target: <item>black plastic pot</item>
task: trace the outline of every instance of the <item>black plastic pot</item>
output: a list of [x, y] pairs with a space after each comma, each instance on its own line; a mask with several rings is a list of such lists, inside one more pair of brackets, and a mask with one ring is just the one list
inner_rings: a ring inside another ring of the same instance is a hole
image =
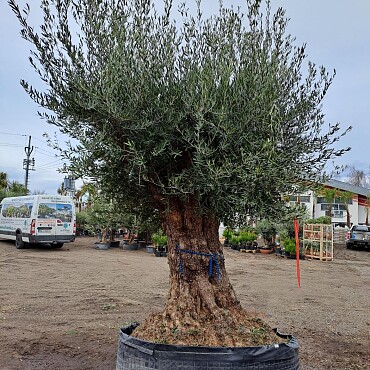
[[150, 246], [146, 246], [146, 249], [148, 253], [154, 253], [155, 249], [155, 247], [153, 246], [148, 245]]
[[120, 245], [120, 241], [118, 240], [114, 240], [116, 241], [110, 241], [110, 247], [114, 248], [118, 248]]
[[145, 341], [129, 336], [138, 325], [135, 323], [127, 327], [123, 327], [120, 331], [117, 357], [116, 370], [131, 370], [135, 369], [140, 370], [149, 369], [172, 370], [178, 369], [187, 370], [195, 370], [204, 369], [211, 370], [232, 369], [255, 370], [299, 370], [298, 343], [294, 337], [276, 333], [281, 337], [289, 339], [288, 343], [282, 343], [265, 346], [247, 347], [191, 347], [159, 344]]
[[124, 250], [138, 250], [138, 245], [136, 244], [124, 244], [123, 247]]
[[95, 243], [95, 249], [102, 250], [108, 250], [110, 248], [110, 244], [108, 241], [107, 243], [99, 242], [100, 243]]
[[154, 253], [156, 257], [165, 257], [167, 256], [167, 252], [163, 252], [156, 250], [155, 249]]

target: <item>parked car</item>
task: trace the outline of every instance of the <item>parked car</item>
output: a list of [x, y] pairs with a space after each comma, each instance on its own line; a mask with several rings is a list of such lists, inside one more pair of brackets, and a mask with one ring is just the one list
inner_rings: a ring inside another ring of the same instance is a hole
[[346, 248], [351, 249], [358, 247], [370, 248], [370, 227], [365, 225], [353, 225], [349, 231], [348, 232], [346, 243]]

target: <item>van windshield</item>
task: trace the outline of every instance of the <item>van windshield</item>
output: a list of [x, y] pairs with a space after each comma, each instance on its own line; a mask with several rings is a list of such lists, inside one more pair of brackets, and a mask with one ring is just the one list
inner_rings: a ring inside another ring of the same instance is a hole
[[58, 219], [62, 221], [63, 222], [72, 222], [72, 204], [56, 203], [41, 203], [39, 204], [38, 213], [38, 217], [40, 218], [51, 219]]

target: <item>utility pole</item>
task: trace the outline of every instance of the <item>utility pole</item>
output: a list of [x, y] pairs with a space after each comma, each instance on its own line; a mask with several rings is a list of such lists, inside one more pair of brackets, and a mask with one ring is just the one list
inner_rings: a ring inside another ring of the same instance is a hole
[[[72, 198], [74, 198], [76, 191], [75, 184], [75, 180], [74, 176], [70, 175], [67, 176], [69, 177], [65, 176], [64, 181], [64, 188], [68, 196], [69, 196]], [[63, 170], [64, 174], [68, 172], [66, 164], [64, 162]]]
[[34, 170], [35, 163], [35, 159], [34, 158], [30, 159], [31, 154], [33, 151], [33, 145], [31, 148], [31, 136], [29, 136], [28, 146], [25, 147], [25, 151], [26, 155], [27, 158], [23, 160], [23, 168], [26, 172], [25, 179], [25, 187], [28, 193], [29, 172], [30, 170]]

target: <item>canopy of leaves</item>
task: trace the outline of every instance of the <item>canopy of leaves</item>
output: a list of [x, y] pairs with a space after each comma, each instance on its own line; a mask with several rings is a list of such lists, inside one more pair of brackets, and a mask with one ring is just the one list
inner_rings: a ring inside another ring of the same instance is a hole
[[111, 202], [100, 199], [95, 202], [91, 209], [87, 211], [86, 223], [94, 229], [111, 228], [117, 230], [125, 222], [122, 218], [116, 206]]
[[133, 208], [123, 202], [117, 202], [112, 199], [108, 198], [95, 188], [94, 188], [92, 182], [83, 188], [89, 189], [91, 198], [89, 207], [81, 212], [77, 212], [77, 222], [82, 226], [90, 231], [94, 232], [98, 229], [109, 229], [117, 231], [120, 228], [126, 228], [130, 230], [135, 230], [143, 239], [150, 239], [151, 234], [160, 227], [156, 211], [146, 212], [139, 207]]
[[331, 218], [328, 216], [320, 216], [320, 217], [313, 219], [309, 219], [305, 221], [305, 223], [310, 224], [331, 224]]
[[321, 105], [333, 78], [323, 67], [317, 67], [312, 63], [305, 64], [305, 46], [294, 46], [294, 38], [286, 34], [287, 19], [282, 8], [271, 16], [269, 0], [262, 16], [261, 0], [247, 0], [246, 13], [220, 5], [218, 14], [205, 19], [201, 12], [201, 2], [197, 1], [198, 12], [192, 16], [184, 5], [178, 8], [182, 23], [176, 24], [171, 0], [166, 0], [161, 15], [155, 10], [152, 0], [94, 0], [73, 2], [68, 0], [42, 0], [44, 21], [39, 33], [27, 22], [29, 6], [22, 12], [14, 0], [8, 1], [20, 21], [22, 36], [34, 45], [30, 61], [36, 72], [47, 85], [47, 91], [37, 91], [24, 80], [22, 85], [33, 100], [47, 111], [40, 114], [64, 133], [79, 140], [80, 145], [64, 153], [72, 161], [71, 170], [78, 176], [86, 175], [95, 178], [106, 192], [119, 195], [117, 201], [140, 205], [145, 210], [164, 205], [169, 196], [183, 197], [194, 196], [198, 201], [200, 211], [211, 212], [228, 223], [237, 215], [246, 214], [270, 217], [282, 211], [285, 205], [280, 194], [300, 191], [308, 181], [320, 181], [326, 161], [343, 154], [347, 149], [334, 149], [333, 144], [347, 132], [341, 132], [339, 124], [325, 126]]
[[349, 204], [352, 202], [353, 198], [355, 195], [353, 192], [341, 190], [336, 188], [324, 187], [322, 185], [320, 189], [319, 187], [315, 195], [323, 197], [326, 201], [326, 202], [330, 204], [333, 203], [338, 203]]

